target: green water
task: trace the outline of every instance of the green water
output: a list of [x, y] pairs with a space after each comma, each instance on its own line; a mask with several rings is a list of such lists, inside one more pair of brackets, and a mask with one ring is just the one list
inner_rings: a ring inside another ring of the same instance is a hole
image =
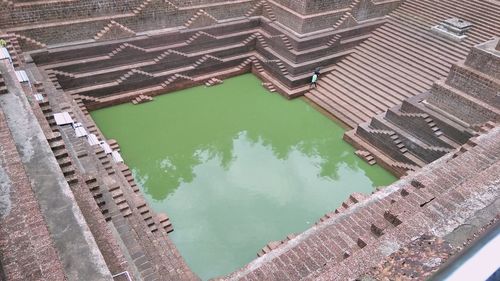
[[145, 196], [155, 211], [168, 213], [176, 230], [170, 235], [190, 267], [203, 279], [224, 275], [238, 269], [255, 258], [258, 251], [270, 241], [283, 239], [287, 234], [301, 232], [312, 226], [322, 215], [335, 209], [353, 192], [371, 192], [375, 187], [392, 183], [396, 179], [378, 166], [370, 166], [355, 156], [353, 148], [342, 140], [343, 129], [300, 99], [289, 101], [262, 88], [258, 79], [250, 74], [226, 80], [223, 85], [208, 88], [198, 87], [155, 98], [154, 102], [137, 105], [125, 104], [92, 112], [92, 116], [106, 137], [118, 140], [124, 159], [131, 169]]

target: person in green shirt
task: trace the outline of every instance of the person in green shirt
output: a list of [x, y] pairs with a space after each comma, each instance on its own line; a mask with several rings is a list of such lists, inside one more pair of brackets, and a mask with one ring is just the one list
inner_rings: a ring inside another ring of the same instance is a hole
[[4, 39], [0, 39], [0, 47], [4, 47], [8, 44], [7, 43]]
[[317, 86], [318, 75], [315, 72], [312, 77], [311, 84], [310, 83], [310, 88], [316, 88]]

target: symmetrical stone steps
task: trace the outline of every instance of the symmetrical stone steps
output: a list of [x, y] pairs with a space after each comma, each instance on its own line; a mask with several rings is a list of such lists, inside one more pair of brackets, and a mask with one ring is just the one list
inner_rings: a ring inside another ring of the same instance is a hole
[[103, 29], [98, 32], [94, 37], [93, 39], [97, 41], [98, 40], [100, 40], [104, 38], [110, 33], [114, 32], [113, 29], [118, 29], [119, 33], [123, 33], [127, 34], [123, 37], [130, 37], [135, 35], [134, 31], [111, 19], [110, 23], [103, 27]]
[[[335, 30], [344, 27], [348, 27], [352, 25], [357, 25], [357, 21], [350, 12], [346, 12], [346, 13], [342, 15], [340, 19], [333, 25], [333, 29]], [[349, 22], [353, 22], [354, 23], [349, 23]]]
[[215, 36], [206, 32], [203, 31], [199, 31], [185, 41], [185, 44], [188, 45], [192, 44], [194, 42], [200, 37], [202, 36], [216, 40], [218, 39], [217, 36]]
[[[472, 135], [471, 129], [484, 128], [483, 126], [489, 122], [495, 123], [500, 121], [500, 100], [496, 94], [500, 91], [500, 84], [490, 71], [500, 60], [491, 51], [500, 39], [494, 39], [474, 47], [465, 61], [460, 61], [452, 66], [447, 79], [441, 79], [435, 82], [429, 92], [404, 101], [400, 106], [396, 106], [388, 110], [385, 114], [373, 117], [370, 123], [360, 124], [354, 133], [361, 138], [367, 140], [370, 144], [358, 142], [355, 138], [347, 138], [357, 145], [365, 148], [374, 154], [376, 158], [390, 157], [385, 164], [395, 168], [397, 175], [404, 175], [399, 168], [413, 170], [412, 166], [406, 167], [399, 164], [394, 166], [395, 162], [419, 166], [415, 161], [406, 161], [408, 154], [388, 146], [377, 131], [369, 129], [373, 127], [396, 131], [398, 135], [404, 138], [404, 142], [411, 148], [411, 152], [425, 163], [429, 163], [446, 154], [458, 148], [462, 151]], [[490, 61], [490, 67], [483, 67], [484, 61]]]
[[223, 83], [223, 81], [217, 78], [213, 77], [209, 79], [205, 82], [205, 86], [209, 87], [221, 84]]
[[171, 222], [169, 217], [166, 214], [162, 213], [161, 213], [156, 215], [158, 221], [161, 228], [162, 228], [168, 233], [172, 232], [174, 229]]
[[[278, 20], [277, 19], [270, 5], [264, 0], [262, 0], [257, 3], [249, 10], [245, 13], [245, 17], [249, 17], [257, 15], [262, 15], [266, 16], [269, 20], [274, 21]], [[257, 11], [261, 10], [260, 11], [260, 12]]]
[[[268, 26], [256, 29], [257, 23], [255, 19], [249, 21], [240, 21], [225, 23], [202, 31], [170, 32], [165, 34], [121, 40], [107, 44], [83, 46], [79, 48], [61, 48], [47, 53], [43, 52], [31, 55], [35, 61], [46, 68], [56, 70], [51, 77], [58, 89], [71, 90], [70, 94], [87, 95], [95, 97], [108, 96], [116, 92], [144, 89], [144, 85], [158, 87], [174, 73], [180, 73], [187, 76], [196, 77], [192, 73], [200, 73], [209, 69], [215, 72], [225, 68], [238, 67], [244, 57], [255, 56], [261, 61], [261, 65], [257, 65], [258, 71], [266, 71], [280, 82], [279, 88], [295, 88], [298, 92], [309, 79], [309, 72], [316, 67], [318, 63], [329, 65], [350, 52], [344, 50], [351, 48], [360, 41], [366, 39], [366, 32], [381, 24], [380, 20], [375, 21], [364, 27], [359, 36], [347, 35], [344, 42], [341, 38], [341, 34], [347, 31], [340, 31], [335, 35], [321, 36], [302, 39], [281, 30], [275, 26]], [[144, 71], [157, 77], [165, 76], [161, 81], [150, 76], [134, 76], [134, 81], [116, 81], [134, 69]], [[206, 59], [200, 61], [206, 54], [221, 59], [215, 63]], [[294, 91], [294, 96], [301, 93]], [[201, 67], [200, 62], [207, 63]], [[234, 25], [234, 29], [227, 28]]]
[[25, 45], [26, 44], [30, 44], [36, 46], [38, 48], [46, 48], [47, 46], [47, 45], [43, 43], [31, 38], [27, 36], [16, 34], [16, 37], [19, 39], [26, 41]]
[[[144, 0], [140, 5], [133, 10], [133, 13], [136, 14], [141, 14], [144, 9], [154, 1], [155, 0]], [[173, 9], [176, 10], [179, 8], [171, 2], [167, 0], [161, 0]]]
[[335, 35], [325, 44], [329, 47], [336, 45], [340, 42], [341, 36], [337, 34]]
[[[422, 1], [406, 1], [390, 15], [386, 24], [375, 31], [369, 39], [356, 48], [355, 52], [336, 65], [331, 73], [324, 74], [320, 79], [318, 89], [311, 90], [308, 97], [315, 96], [314, 101], [320, 100], [320, 106], [353, 128], [359, 121], [366, 122], [370, 117], [380, 113], [410, 97], [430, 89], [435, 80], [445, 77], [453, 63], [464, 58], [470, 48], [488, 36], [493, 36], [500, 27], [500, 20], [491, 12], [500, 9], [497, 5], [476, 0], [458, 4], [456, 0], [435, 1], [426, 0]], [[468, 38], [459, 43], [442, 38], [431, 33], [430, 27], [455, 16], [471, 22], [475, 25], [467, 34]]]
[[400, 137], [395, 131], [389, 130], [374, 129], [370, 125], [366, 124], [362, 124], [357, 127], [356, 131], [356, 135], [357, 135], [371, 143], [375, 146], [379, 147], [384, 153], [388, 155], [395, 160], [401, 162], [421, 167], [427, 163], [421, 159], [414, 154], [416, 152], [412, 149], [410, 152], [402, 141]]
[[200, 21], [202, 26], [205, 26], [218, 23], [218, 20], [210, 14], [205, 11], [202, 9], [200, 9], [183, 25], [188, 28], [201, 27], [195, 24], [199, 21]]
[[134, 98], [131, 102], [135, 105], [147, 102], [153, 101], [153, 98], [149, 96], [140, 94], [140, 95]]

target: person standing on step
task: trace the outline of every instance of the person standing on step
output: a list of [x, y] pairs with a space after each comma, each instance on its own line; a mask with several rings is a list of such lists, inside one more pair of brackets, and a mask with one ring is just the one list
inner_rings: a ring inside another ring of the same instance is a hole
[[310, 88], [316, 88], [317, 86], [318, 74], [314, 73], [311, 80]]

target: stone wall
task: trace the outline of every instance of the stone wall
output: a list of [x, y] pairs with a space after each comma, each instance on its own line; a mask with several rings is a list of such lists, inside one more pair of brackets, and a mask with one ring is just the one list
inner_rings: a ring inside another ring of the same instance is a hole
[[275, 0], [269, 2], [272, 4], [279, 4], [295, 12], [305, 15], [324, 12], [333, 10], [338, 9], [345, 9], [351, 4], [352, 0], [333, 0], [329, 1], [319, 0]]
[[[198, 1], [136, 0], [121, 1], [103, 0], [71, 0], [73, 1], [51, 2], [46, 1], [32, 2], [0, 1], [0, 28], [17, 36], [24, 50], [38, 49], [48, 45], [85, 41], [99, 41], [134, 36], [139, 33], [168, 28], [196, 28], [216, 24], [222, 21], [235, 20], [245, 17], [261, 17], [268, 22], [276, 22], [296, 33], [302, 35], [321, 30], [332, 31], [360, 24], [357, 21], [379, 18], [387, 14], [400, 4], [400, 0], [394, 0], [378, 3], [371, 0], [357, 0], [327, 1], [323, 0], [305, 1], [242, 0], [234, 1], [216, 1], [202, 0]], [[353, 17], [347, 16], [350, 11]]]
[[[147, 36], [136, 36], [122, 39], [54, 48], [32, 52], [31, 56], [36, 63], [48, 70], [61, 88], [73, 94], [96, 97], [105, 97], [133, 91], [162, 87], [165, 93], [177, 87], [172, 84], [182, 83], [177, 74], [196, 80], [211, 73], [215, 75], [225, 69], [237, 68], [249, 58], [256, 58], [263, 71], [267, 72], [282, 91], [288, 97], [296, 96], [306, 91], [310, 74], [317, 66], [327, 68], [349, 53], [358, 44], [366, 39], [366, 34], [383, 24], [383, 20], [378, 20], [353, 28], [347, 28], [326, 32], [319, 35], [307, 37], [298, 37], [272, 22], [258, 17], [231, 21], [194, 29], [175, 29]], [[287, 89], [298, 89], [288, 95]], [[239, 68], [233, 73], [240, 73]], [[176, 81], [168, 82], [171, 78]], [[116, 23], [113, 28], [118, 28]]]

